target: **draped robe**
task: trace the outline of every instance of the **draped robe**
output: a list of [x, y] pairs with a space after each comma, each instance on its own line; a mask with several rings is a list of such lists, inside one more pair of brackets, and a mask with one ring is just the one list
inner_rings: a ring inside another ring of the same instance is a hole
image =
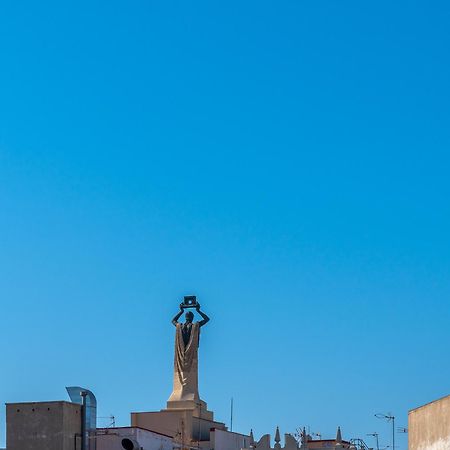
[[198, 322], [191, 323], [191, 330], [189, 339], [185, 346], [183, 338], [183, 332], [182, 330], [183, 324], [179, 323], [176, 324], [175, 348], [174, 369], [173, 391], [168, 402], [191, 400], [189, 401], [199, 401], [198, 384], [198, 354], [200, 327]]

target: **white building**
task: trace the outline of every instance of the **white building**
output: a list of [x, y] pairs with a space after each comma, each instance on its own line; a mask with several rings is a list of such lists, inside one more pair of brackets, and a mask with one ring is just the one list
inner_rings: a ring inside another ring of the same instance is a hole
[[117, 427], [115, 428], [111, 428], [97, 429], [97, 450], [172, 450], [179, 447], [173, 445], [173, 439], [170, 437], [162, 434], [136, 427]]

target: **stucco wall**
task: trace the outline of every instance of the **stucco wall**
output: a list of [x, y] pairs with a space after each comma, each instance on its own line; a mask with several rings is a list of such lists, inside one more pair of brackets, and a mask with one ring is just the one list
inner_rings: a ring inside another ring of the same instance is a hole
[[428, 404], [410, 411], [408, 417], [408, 428], [409, 450], [450, 450], [450, 396], [448, 396]]
[[7, 450], [74, 450], [77, 438], [76, 435], [80, 433], [81, 425], [81, 409], [79, 405], [61, 401], [62, 402], [47, 402], [7, 404]]

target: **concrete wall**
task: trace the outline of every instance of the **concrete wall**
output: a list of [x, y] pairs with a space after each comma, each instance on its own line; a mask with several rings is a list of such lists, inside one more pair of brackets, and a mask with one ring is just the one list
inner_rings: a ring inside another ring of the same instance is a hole
[[448, 396], [428, 404], [410, 411], [408, 417], [408, 432], [409, 450], [450, 450], [450, 396]]
[[250, 436], [223, 430], [212, 430], [211, 433], [211, 437], [210, 448], [216, 450], [238, 450], [250, 448]]
[[79, 438], [77, 439], [81, 429], [81, 406], [76, 404], [62, 401], [58, 402], [16, 403], [6, 405], [7, 437], [7, 450], [79, 450], [80, 446]]
[[139, 449], [148, 450], [173, 450], [174, 446], [171, 438], [143, 429], [132, 427], [125, 427], [121, 428], [111, 428], [98, 430], [97, 437], [97, 450], [123, 450], [122, 439], [127, 438], [137, 443]]

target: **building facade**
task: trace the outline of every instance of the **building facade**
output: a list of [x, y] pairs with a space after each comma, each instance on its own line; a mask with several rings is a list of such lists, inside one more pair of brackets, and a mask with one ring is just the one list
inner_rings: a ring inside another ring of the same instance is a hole
[[7, 435], [7, 450], [75, 450], [80, 448], [81, 438], [81, 405], [76, 404], [64, 401], [50, 402], [12, 403], [6, 405]]
[[410, 411], [408, 415], [408, 442], [409, 450], [450, 450], [450, 395], [443, 398], [439, 399]]

